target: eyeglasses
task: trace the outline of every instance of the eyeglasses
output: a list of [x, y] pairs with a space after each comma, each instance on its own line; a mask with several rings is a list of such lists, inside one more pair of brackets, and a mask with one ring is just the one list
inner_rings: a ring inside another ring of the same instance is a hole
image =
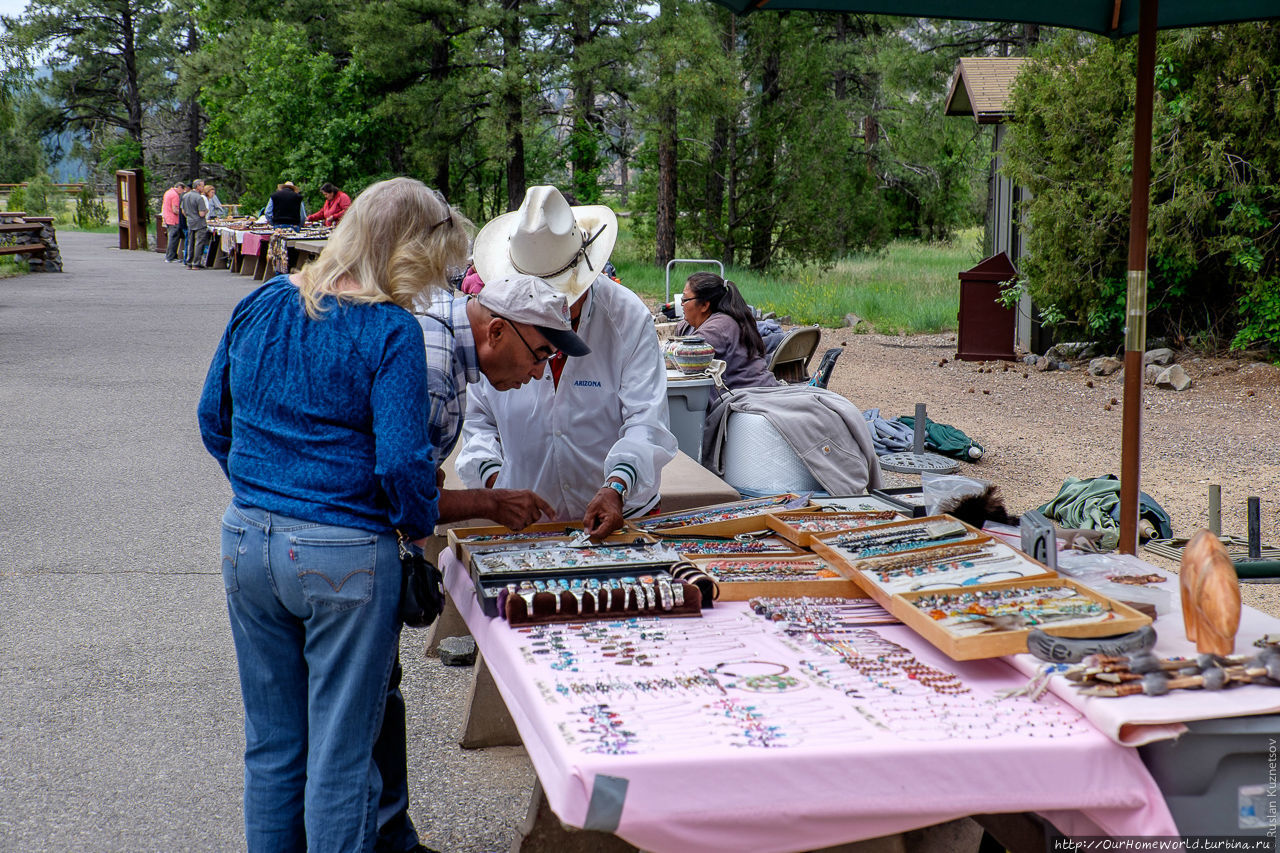
[[513, 330], [522, 343], [533, 357], [535, 365], [543, 365], [558, 354], [558, 350], [553, 350], [546, 355], [540, 356], [537, 353], [528, 343], [520, 331], [517, 325], [505, 317], [499, 317]]
[[696, 301], [700, 298], [696, 296], [686, 296], [681, 295], [681, 305], [685, 304], [691, 301]]

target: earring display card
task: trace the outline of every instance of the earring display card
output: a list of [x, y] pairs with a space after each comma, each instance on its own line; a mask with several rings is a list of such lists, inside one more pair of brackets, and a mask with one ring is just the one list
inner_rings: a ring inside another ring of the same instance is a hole
[[813, 555], [802, 558], [773, 559], [765, 558], [723, 558], [699, 559], [694, 562], [719, 584], [721, 601], [744, 601], [761, 596], [784, 597], [800, 597], [809, 596], [839, 598], [865, 598], [865, 594], [858, 586], [835, 571], [823, 560]]
[[787, 539], [803, 547], [809, 547], [813, 534], [843, 532], [907, 519], [901, 512], [891, 510], [844, 512], [839, 511], [817, 512], [809, 510], [795, 510], [769, 514], [765, 518], [767, 525]]
[[1027, 635], [1034, 627], [1056, 636], [1073, 637], [1108, 636], [1127, 633], [1150, 623], [1151, 619], [1125, 604], [1108, 598], [1066, 579], [1054, 578], [1044, 580], [1003, 582], [950, 592], [913, 592], [895, 596], [895, 605], [889, 609], [926, 639], [953, 659], [962, 660], [1000, 656], [1025, 652]]
[[642, 531], [658, 534], [728, 536], [760, 530], [766, 526], [761, 516], [773, 511], [803, 508], [809, 504], [808, 495], [786, 493], [677, 512], [662, 514], [632, 521], [633, 525]]

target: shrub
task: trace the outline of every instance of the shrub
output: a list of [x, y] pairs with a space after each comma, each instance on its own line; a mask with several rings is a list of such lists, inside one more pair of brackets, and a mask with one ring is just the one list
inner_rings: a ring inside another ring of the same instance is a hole
[[74, 219], [76, 225], [81, 228], [91, 228], [105, 225], [109, 218], [109, 213], [106, 205], [97, 195], [91, 184], [86, 183], [78, 195]]
[[48, 174], [40, 173], [28, 179], [25, 191], [25, 212], [35, 215], [51, 215], [56, 216], [66, 213], [66, 196], [55, 187], [52, 180]]
[[7, 209], [13, 211], [26, 211], [26, 197], [25, 188], [21, 185], [13, 187], [10, 193], [7, 205]]

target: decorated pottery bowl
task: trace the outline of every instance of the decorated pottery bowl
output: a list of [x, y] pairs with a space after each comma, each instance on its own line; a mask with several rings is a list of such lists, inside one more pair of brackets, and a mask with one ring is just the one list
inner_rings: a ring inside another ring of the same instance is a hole
[[713, 347], [699, 336], [687, 336], [676, 339], [675, 345], [670, 349], [670, 357], [680, 371], [685, 374], [695, 374], [705, 372], [715, 354]]

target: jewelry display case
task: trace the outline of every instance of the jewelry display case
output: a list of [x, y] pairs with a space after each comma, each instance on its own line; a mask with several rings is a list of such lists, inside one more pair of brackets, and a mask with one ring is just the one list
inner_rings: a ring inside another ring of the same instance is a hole
[[[583, 532], [581, 524], [568, 524], [564, 522], [543, 522], [534, 524], [519, 531], [513, 531], [499, 525], [487, 525], [452, 528], [447, 531], [448, 546], [462, 563], [468, 562], [468, 555], [463, 551], [466, 547], [493, 544], [510, 544], [541, 541], [546, 542], [569, 541]], [[610, 544], [644, 542], [655, 542], [655, 538], [628, 527], [624, 528], [601, 541]]]
[[696, 559], [692, 561], [718, 583], [720, 601], [745, 601], [760, 597], [798, 598], [805, 597], [855, 599], [866, 598], [866, 594], [854, 583], [829, 566], [827, 562], [810, 553], [799, 557], [774, 558], [748, 557], [713, 557]]
[[988, 658], [1026, 652], [1028, 632], [1034, 628], [1062, 637], [1097, 637], [1128, 633], [1152, 622], [1151, 618], [1126, 605], [1064, 578], [1001, 582], [945, 592], [912, 592], [894, 596], [888, 609], [921, 636], [954, 660]]
[[742, 533], [757, 531], [765, 528], [763, 516], [768, 513], [783, 510], [803, 508], [809, 504], [808, 495], [785, 493], [776, 495], [714, 505], [695, 509], [663, 514], [632, 520], [632, 525], [639, 530], [657, 535], [669, 534], [686, 535], [703, 535], [727, 537]]
[[765, 521], [767, 525], [788, 540], [802, 547], [809, 547], [815, 534], [836, 533], [907, 519], [902, 513], [892, 510], [852, 511], [815, 511], [811, 509], [799, 509], [766, 514]]

